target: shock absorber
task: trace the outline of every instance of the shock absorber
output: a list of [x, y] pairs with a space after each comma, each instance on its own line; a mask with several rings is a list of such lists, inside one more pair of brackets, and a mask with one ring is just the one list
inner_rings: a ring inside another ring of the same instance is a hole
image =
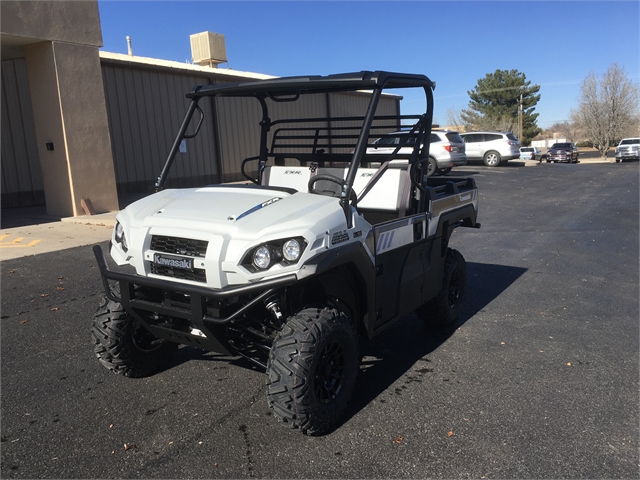
[[278, 295], [273, 295], [269, 297], [264, 301], [266, 309], [270, 311], [273, 317], [278, 328], [282, 327], [282, 321], [283, 315], [280, 309], [280, 303]]

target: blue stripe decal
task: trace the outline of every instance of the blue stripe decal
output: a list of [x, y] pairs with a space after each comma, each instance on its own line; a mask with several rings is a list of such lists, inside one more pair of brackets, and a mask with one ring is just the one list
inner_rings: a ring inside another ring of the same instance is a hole
[[258, 210], [274, 203], [282, 199], [279, 197], [275, 197], [273, 198], [255, 206], [239, 215], [235, 220], [237, 221], [238, 220]]
[[259, 204], [255, 206], [241, 214], [236, 218], [236, 221], [262, 208], [262, 204]]

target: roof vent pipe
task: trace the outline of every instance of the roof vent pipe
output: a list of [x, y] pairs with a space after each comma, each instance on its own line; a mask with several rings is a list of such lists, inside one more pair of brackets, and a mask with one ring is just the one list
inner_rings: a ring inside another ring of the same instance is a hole
[[128, 54], [129, 56], [133, 56], [131, 37], [132, 36], [126, 36], [128, 50]]

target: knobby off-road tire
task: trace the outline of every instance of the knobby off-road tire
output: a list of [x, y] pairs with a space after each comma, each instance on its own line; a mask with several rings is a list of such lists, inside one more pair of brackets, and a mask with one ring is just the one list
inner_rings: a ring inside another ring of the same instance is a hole
[[460, 314], [466, 291], [466, 263], [462, 255], [455, 249], [448, 248], [445, 260], [442, 288], [438, 295], [428, 302], [416, 310], [417, 315], [424, 320], [428, 325], [438, 327], [445, 327], [454, 324]]
[[333, 308], [309, 308], [291, 317], [276, 337], [271, 350], [267, 366], [267, 401], [278, 421], [309, 435], [320, 435], [330, 432], [339, 422], [351, 397], [359, 368], [358, 339], [355, 327], [346, 315]]
[[103, 297], [93, 319], [92, 336], [94, 344], [94, 351], [101, 364], [111, 371], [128, 377], [137, 378], [153, 375], [165, 367], [171, 355], [179, 347], [175, 343], [156, 338], [128, 313], [124, 309], [121, 304]]

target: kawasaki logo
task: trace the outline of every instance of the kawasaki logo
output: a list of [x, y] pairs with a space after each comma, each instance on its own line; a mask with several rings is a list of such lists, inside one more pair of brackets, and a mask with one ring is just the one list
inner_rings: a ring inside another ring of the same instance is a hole
[[154, 258], [154, 263], [156, 264], [174, 268], [192, 269], [192, 259], [185, 258], [169, 257], [163, 256], [155, 253]]

